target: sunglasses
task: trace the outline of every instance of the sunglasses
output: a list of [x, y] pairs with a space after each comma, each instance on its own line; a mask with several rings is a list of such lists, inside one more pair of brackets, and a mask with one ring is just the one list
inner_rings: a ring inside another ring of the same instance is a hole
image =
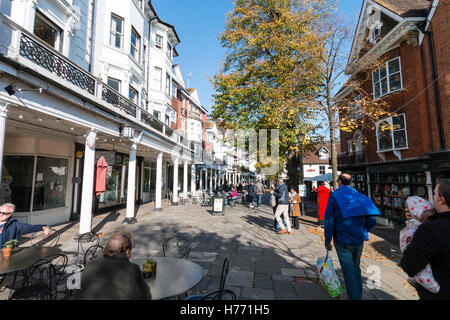
[[12, 212], [0, 212], [0, 215], [8, 215], [14, 213]]

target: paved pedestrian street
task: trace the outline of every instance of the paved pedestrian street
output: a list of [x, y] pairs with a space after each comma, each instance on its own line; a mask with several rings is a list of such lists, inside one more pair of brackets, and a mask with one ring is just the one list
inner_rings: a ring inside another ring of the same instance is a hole
[[[238, 204], [231, 208], [226, 208], [224, 216], [215, 216], [210, 213], [211, 208], [192, 204], [188, 205], [170, 206], [166, 204], [163, 211], [153, 213], [153, 204], [139, 206], [136, 217], [139, 223], [132, 225], [121, 224], [125, 217], [125, 209], [95, 216], [93, 220], [93, 231], [105, 234], [101, 239], [102, 245], [115, 230], [127, 230], [132, 232], [134, 240], [133, 258], [143, 258], [153, 256], [162, 256], [162, 245], [165, 239], [175, 236], [182, 236], [192, 241], [192, 247], [189, 259], [199, 264], [204, 269], [204, 276], [201, 282], [189, 291], [188, 295], [211, 292], [218, 288], [223, 262], [226, 256], [230, 261], [230, 268], [225, 287], [234, 291], [238, 299], [251, 300], [265, 299], [270, 300], [330, 300], [330, 296], [321, 288], [316, 271], [317, 258], [326, 254], [321, 237], [323, 229], [303, 218], [299, 230], [293, 229], [293, 235], [278, 235], [274, 232], [272, 208], [267, 205], [252, 209]], [[361, 261], [364, 289], [363, 299], [374, 300], [414, 300], [418, 299], [414, 289], [407, 283], [407, 275], [398, 267], [397, 262], [365, 250]], [[60, 241], [63, 250], [74, 261], [78, 243], [73, 240], [78, 231], [78, 221], [54, 227], [62, 233]], [[371, 234], [371, 241], [378, 249], [382, 243], [391, 248], [396, 246]], [[334, 248], [331, 255], [342, 285], [344, 282]], [[374, 275], [380, 275], [381, 281], [377, 289], [376, 282], [367, 279]], [[340, 299], [347, 299], [346, 292]], [[375, 273], [372, 269], [380, 271]]]

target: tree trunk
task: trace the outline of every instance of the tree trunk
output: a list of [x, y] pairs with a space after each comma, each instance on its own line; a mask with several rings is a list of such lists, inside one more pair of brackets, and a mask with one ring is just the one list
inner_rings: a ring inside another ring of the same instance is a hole
[[335, 136], [335, 121], [333, 117], [331, 120], [330, 118], [330, 127], [331, 147], [331, 154], [332, 168], [333, 188], [335, 191], [338, 187], [337, 178], [338, 178], [337, 169], [338, 165], [337, 158], [336, 141]]
[[288, 182], [285, 184], [289, 187], [291, 186], [294, 187], [298, 192], [297, 188], [300, 183], [300, 178], [301, 180], [300, 173], [300, 162], [297, 153], [294, 153], [294, 152], [289, 154], [287, 162], [287, 168]]

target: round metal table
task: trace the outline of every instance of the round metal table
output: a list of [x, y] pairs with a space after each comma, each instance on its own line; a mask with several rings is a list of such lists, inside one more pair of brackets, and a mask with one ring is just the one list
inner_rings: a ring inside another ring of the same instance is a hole
[[[168, 257], [156, 257], [154, 258], [157, 262], [157, 269], [156, 274], [149, 279], [145, 279], [146, 283], [149, 285], [153, 301], [179, 295], [183, 294], [196, 285], [203, 279], [203, 269], [197, 264], [188, 260]], [[132, 258], [130, 262], [137, 264], [141, 269], [147, 258]]]
[[62, 253], [62, 249], [55, 247], [44, 247], [30, 246], [32, 247], [14, 248], [12, 254], [10, 258], [5, 258], [0, 251], [0, 274], [13, 273], [25, 269], [38, 260], [45, 257], [50, 255]]

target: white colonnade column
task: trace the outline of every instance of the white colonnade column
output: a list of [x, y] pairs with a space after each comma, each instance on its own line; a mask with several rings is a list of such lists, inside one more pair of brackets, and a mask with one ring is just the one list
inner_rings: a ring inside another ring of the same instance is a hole
[[128, 167], [128, 179], [127, 194], [126, 213], [126, 217], [123, 222], [125, 224], [133, 224], [137, 223], [135, 216], [135, 200], [136, 178], [136, 155], [137, 143], [133, 143], [130, 150], [129, 160]]
[[156, 187], [155, 194], [155, 211], [162, 211], [161, 201], [162, 195], [162, 163], [163, 153], [159, 152], [157, 156], [156, 175], [156, 184], [155, 189]]
[[172, 205], [178, 205], [178, 172], [179, 160], [180, 159], [176, 158], [174, 160], [173, 180], [173, 194]]
[[0, 106], [0, 184], [1, 186], [2, 176], [3, 161], [4, 147], [5, 140], [6, 124], [6, 120], [9, 107], [9, 105], [7, 104], [2, 103]]
[[186, 196], [187, 195], [188, 189], [188, 162], [186, 159], [184, 162], [183, 183], [183, 192]]
[[191, 167], [191, 191], [192, 195], [194, 195], [196, 191], [196, 175], [195, 164], [192, 164]]
[[92, 221], [92, 210], [94, 186], [95, 158], [96, 136], [96, 130], [91, 130], [87, 136], [85, 141], [84, 164], [83, 174], [82, 193], [81, 199], [80, 220], [80, 225], [79, 234], [80, 236], [87, 233], [91, 233]]

